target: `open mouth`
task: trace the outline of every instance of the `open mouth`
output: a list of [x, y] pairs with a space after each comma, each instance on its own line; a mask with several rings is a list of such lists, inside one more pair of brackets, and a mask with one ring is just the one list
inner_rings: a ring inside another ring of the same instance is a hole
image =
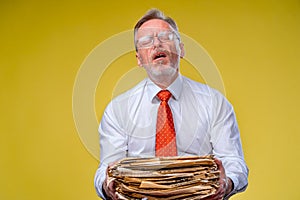
[[166, 53], [162, 52], [158, 52], [153, 55], [153, 60], [156, 60], [161, 58], [165, 58], [167, 56]]

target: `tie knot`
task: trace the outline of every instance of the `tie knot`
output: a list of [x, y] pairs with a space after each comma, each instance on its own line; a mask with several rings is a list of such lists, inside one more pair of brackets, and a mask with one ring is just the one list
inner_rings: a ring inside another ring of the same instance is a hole
[[161, 90], [157, 95], [160, 100], [163, 101], [168, 101], [172, 95], [168, 90]]

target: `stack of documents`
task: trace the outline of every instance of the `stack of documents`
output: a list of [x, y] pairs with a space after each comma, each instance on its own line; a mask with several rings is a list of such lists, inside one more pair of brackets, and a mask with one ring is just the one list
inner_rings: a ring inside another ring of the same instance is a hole
[[148, 158], [126, 158], [120, 161], [109, 168], [108, 173], [109, 178], [115, 180], [116, 192], [117, 196], [121, 199], [146, 199], [150, 200], [155, 199], [163, 199], [167, 200], [176, 199], [201, 199], [206, 198], [214, 194], [218, 188], [218, 182], [220, 173], [214, 160], [212, 155], [206, 156], [197, 156], [175, 157], [168, 157], [160, 158], [156, 157]]

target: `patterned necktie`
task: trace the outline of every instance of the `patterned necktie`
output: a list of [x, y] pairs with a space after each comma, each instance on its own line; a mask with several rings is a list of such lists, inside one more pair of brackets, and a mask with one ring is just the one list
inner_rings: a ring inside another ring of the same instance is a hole
[[174, 125], [172, 113], [170, 108], [168, 104], [168, 101], [172, 95], [168, 90], [161, 90], [157, 95], [158, 97], [161, 101], [160, 105], [158, 109], [157, 117], [156, 134], [156, 147], [155, 145], [156, 156], [161, 157], [173, 156], [177, 156], [176, 138]]

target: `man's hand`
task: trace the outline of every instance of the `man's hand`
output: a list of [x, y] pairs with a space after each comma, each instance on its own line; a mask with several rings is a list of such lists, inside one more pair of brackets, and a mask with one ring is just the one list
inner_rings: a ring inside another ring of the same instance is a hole
[[[109, 178], [108, 173], [108, 169], [107, 167], [106, 176], [106, 177], [103, 183], [103, 186], [102, 186], [104, 194], [108, 200], [116, 200], [118, 199], [115, 192], [115, 183], [113, 178]], [[110, 166], [112, 165], [111, 163]]]
[[212, 200], [221, 200], [223, 199], [225, 195], [229, 194], [232, 190], [233, 185], [231, 179], [227, 177], [226, 178], [225, 170], [223, 166], [221, 161], [215, 158], [216, 159], [214, 159], [220, 171], [219, 187], [215, 194], [210, 197], [209, 199]]

